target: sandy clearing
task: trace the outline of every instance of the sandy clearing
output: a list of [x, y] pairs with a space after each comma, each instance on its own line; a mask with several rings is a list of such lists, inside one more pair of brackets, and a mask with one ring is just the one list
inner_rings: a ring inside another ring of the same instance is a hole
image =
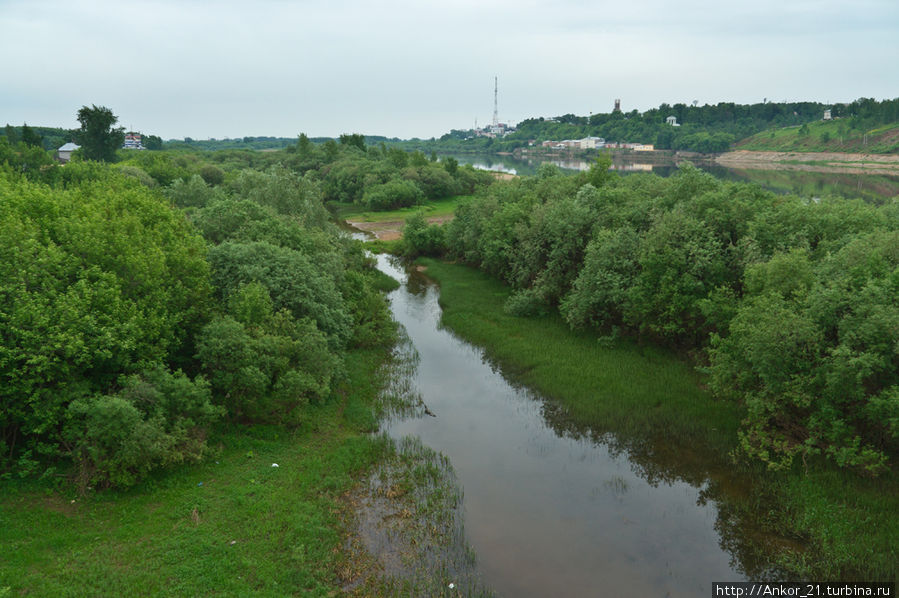
[[[402, 237], [402, 229], [406, 221], [366, 222], [362, 221], [346, 220], [347, 224], [359, 230], [373, 234], [377, 239], [386, 241], [398, 239]], [[442, 224], [453, 219], [452, 215], [432, 217], [425, 218], [429, 224]]]

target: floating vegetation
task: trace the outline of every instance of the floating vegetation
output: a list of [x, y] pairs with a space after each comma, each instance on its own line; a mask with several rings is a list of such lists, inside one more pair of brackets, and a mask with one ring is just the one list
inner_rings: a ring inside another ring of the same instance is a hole
[[376, 409], [376, 414], [382, 423], [382, 429], [392, 421], [415, 417], [420, 417], [425, 414], [427, 410], [420, 393], [414, 382], [414, 375], [420, 360], [418, 353], [404, 328], [400, 326], [398, 332], [398, 340], [391, 354], [391, 358], [382, 365], [378, 374], [379, 378], [385, 381], [385, 386], [380, 393]]
[[346, 543], [352, 561], [341, 573], [345, 591], [352, 595], [377, 596], [409, 595], [414, 596], [493, 596], [478, 579], [475, 554], [465, 541], [463, 518], [463, 494], [448, 458], [423, 445], [418, 437], [405, 437], [393, 443], [388, 455], [349, 499], [356, 513], [355, 532]]

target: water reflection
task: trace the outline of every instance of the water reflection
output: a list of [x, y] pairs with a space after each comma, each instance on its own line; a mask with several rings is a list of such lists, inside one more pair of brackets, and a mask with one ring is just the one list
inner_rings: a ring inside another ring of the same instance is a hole
[[[882, 203], [899, 195], [899, 176], [833, 172], [813, 172], [798, 170], [767, 170], [728, 168], [712, 161], [694, 161], [696, 166], [723, 180], [755, 183], [774, 192], [784, 194], [791, 193], [806, 197], [821, 197], [829, 195], [837, 195], [852, 198], [860, 198], [876, 203]], [[522, 157], [472, 154], [453, 155], [461, 164], [471, 164], [476, 168], [499, 171], [522, 175], [535, 175], [541, 163], [550, 163], [567, 170], [581, 171], [589, 168], [593, 161], [582, 159], [569, 159], [547, 156]], [[621, 154], [615, 157], [612, 169], [622, 174], [650, 172], [666, 178], [679, 170], [674, 158], [648, 160], [644, 157]]]
[[384, 256], [378, 256], [378, 268], [406, 284], [389, 296], [395, 318], [404, 326], [420, 357], [411, 383], [433, 415], [391, 420], [385, 430], [396, 438], [413, 435], [450, 458], [465, 492], [465, 526], [485, 583], [505, 596], [594, 595], [625, 596], [709, 596], [713, 582], [775, 576], [776, 572], [767, 570], [758, 534], [746, 530], [747, 512], [738, 499], [748, 494], [749, 483], [740, 483], [724, 464], [704, 464], [697, 449], [673, 444], [667, 439], [621, 438], [577, 425], [562, 408], [506, 381], [478, 350], [439, 327], [438, 290], [422, 276], [408, 273]]

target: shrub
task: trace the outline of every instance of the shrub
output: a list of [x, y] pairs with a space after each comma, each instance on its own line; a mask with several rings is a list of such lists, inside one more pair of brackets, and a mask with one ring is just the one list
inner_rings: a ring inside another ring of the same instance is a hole
[[423, 201], [424, 195], [421, 190], [413, 181], [394, 179], [383, 184], [371, 185], [365, 192], [362, 198], [362, 204], [370, 210], [381, 211], [416, 205]]
[[441, 255], [445, 250], [445, 232], [442, 226], [434, 225], [429, 226], [422, 214], [418, 213], [407, 219], [403, 231], [403, 253], [408, 256], [428, 255], [433, 256]]
[[207, 164], [200, 168], [199, 174], [206, 183], [211, 186], [219, 185], [223, 183], [225, 178], [224, 172], [219, 168], [213, 165]]
[[186, 179], [178, 179], [171, 185], [165, 189], [165, 195], [171, 200], [174, 205], [182, 208], [195, 207], [203, 207], [221, 195], [209, 186], [199, 175], [193, 175]]
[[229, 316], [219, 318], [207, 324], [198, 342], [198, 356], [204, 372], [208, 375], [219, 401], [225, 406], [230, 417], [235, 420], [296, 425], [303, 422], [305, 415], [304, 407], [311, 402], [320, 402], [330, 393], [332, 381], [340, 364], [338, 357], [329, 350], [327, 338], [316, 327], [314, 322], [306, 318], [295, 321], [286, 311], [272, 315], [261, 327], [249, 327]]
[[154, 469], [175, 463], [199, 460], [205, 451], [207, 429], [222, 415], [222, 410], [211, 404], [208, 384], [201, 378], [192, 381], [181, 372], [171, 373], [159, 367], [126, 379], [121, 392], [111, 395], [91, 395], [72, 401], [67, 410], [63, 437], [68, 445], [77, 469], [76, 480], [82, 491], [91, 485], [108, 486], [129, 486], [139, 481]]

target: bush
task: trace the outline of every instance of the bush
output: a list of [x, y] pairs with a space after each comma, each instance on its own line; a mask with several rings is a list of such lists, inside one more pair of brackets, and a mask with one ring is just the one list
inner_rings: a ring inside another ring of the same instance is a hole
[[89, 486], [129, 486], [139, 481], [154, 469], [175, 463], [200, 460], [206, 448], [207, 429], [222, 415], [222, 410], [211, 404], [208, 384], [201, 378], [192, 381], [179, 371], [174, 373], [158, 368], [126, 379], [121, 391], [113, 395], [92, 395], [74, 400], [68, 407], [63, 435], [77, 468], [76, 481], [82, 491]]
[[[388, 306], [372, 281], [372, 277], [355, 270], [349, 270], [341, 287], [341, 291], [347, 306], [354, 319], [353, 336], [351, 342], [352, 346], [361, 347], [385, 346], [392, 343], [396, 336], [396, 325], [391, 316]], [[388, 277], [388, 281], [394, 280]]]
[[321, 194], [318, 185], [314, 182], [282, 167], [276, 165], [265, 172], [244, 170], [231, 185], [236, 199], [250, 200], [260, 205], [269, 207], [279, 214], [293, 217], [305, 226], [323, 228], [327, 225], [329, 216], [322, 204]]
[[181, 216], [148, 189], [122, 177], [110, 175], [112, 167], [104, 166], [102, 171], [87, 170], [92, 178], [64, 191], [22, 181], [13, 185], [0, 173], [0, 253], [0, 331], [0, 438], [17, 451], [11, 455], [14, 460], [30, 452], [30, 458], [54, 458], [64, 451], [58, 440], [69, 402], [87, 397], [113, 393], [121, 375], [133, 374], [155, 363], [180, 363], [207, 309], [210, 291], [208, 266], [205, 260], [205, 244]]
[[219, 318], [207, 324], [198, 342], [198, 357], [218, 397], [233, 420], [294, 425], [302, 423], [306, 415], [304, 407], [311, 402], [320, 402], [330, 394], [332, 381], [341, 362], [329, 348], [327, 338], [316, 327], [314, 322], [306, 318], [296, 321], [285, 311], [267, 317], [262, 326], [248, 326], [229, 316]]
[[343, 347], [352, 332], [352, 319], [346, 310], [338, 286], [343, 271], [334, 271], [326, 266], [328, 262], [292, 249], [276, 246], [266, 242], [238, 243], [228, 241], [209, 249], [209, 261], [212, 267], [212, 279], [219, 296], [225, 301], [244, 284], [257, 282], [266, 288], [273, 302], [274, 310], [287, 309], [294, 318], [310, 317], [315, 321], [319, 330], [328, 335], [334, 348]]
[[171, 200], [174, 205], [181, 208], [198, 207], [203, 207], [221, 195], [209, 186], [199, 175], [193, 175], [186, 179], [178, 179], [164, 191], [166, 196]]
[[367, 188], [362, 198], [362, 203], [366, 208], [377, 211], [383, 211], [420, 204], [424, 199], [424, 195], [419, 187], [413, 181], [394, 179], [382, 184], [378, 184]]
[[519, 317], [530, 317], [547, 314], [549, 310], [549, 305], [538, 290], [533, 288], [528, 288], [516, 292], [509, 297], [504, 305], [504, 310], [507, 314]]
[[142, 184], [148, 187], [153, 188], [158, 186], [158, 183], [147, 173], [139, 167], [126, 164], [117, 165], [117, 170], [126, 176], [137, 179]]
[[403, 229], [403, 254], [412, 257], [421, 255], [436, 256], [441, 255], [445, 250], [445, 232], [442, 226], [434, 225], [428, 225], [423, 215], [419, 213], [408, 218]]
[[[744, 301], [730, 325], [730, 336], [714, 339], [711, 355], [711, 385], [719, 395], [744, 398], [748, 413], [741, 436], [743, 449], [774, 467], [788, 467], [796, 456], [825, 455], [842, 467], [853, 467], [874, 475], [885, 471], [899, 450], [899, 370], [896, 365], [899, 354], [899, 303], [899, 233], [892, 231], [857, 236], [835, 254], [827, 256], [815, 265], [814, 282], [783, 283], [785, 276], [798, 272], [807, 278], [809, 266], [804, 251], [777, 255], [766, 265], [749, 269], [750, 284], [761, 293]], [[757, 280], [767, 272], [777, 272], [768, 276], [773, 283], [762, 286]]]
[[221, 184], [224, 182], [225, 178], [224, 172], [216, 166], [207, 164], [200, 168], [199, 174], [206, 183], [211, 186], [216, 186]]

